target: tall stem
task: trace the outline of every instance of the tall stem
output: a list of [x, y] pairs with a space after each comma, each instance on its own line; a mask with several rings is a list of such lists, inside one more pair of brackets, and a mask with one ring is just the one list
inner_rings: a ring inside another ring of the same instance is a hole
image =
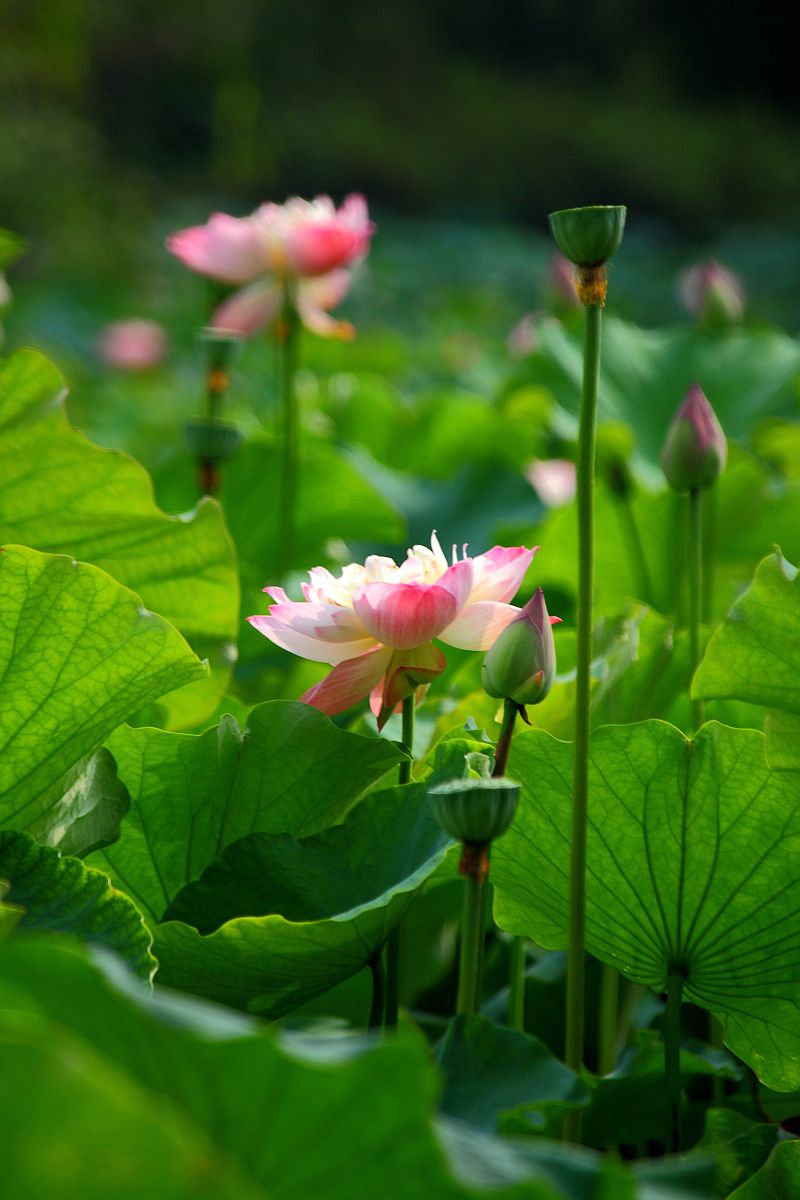
[[526, 939], [521, 936], [514, 936], [511, 941], [510, 960], [510, 983], [507, 1022], [510, 1027], [522, 1033], [524, 1029], [526, 945]]
[[[457, 1005], [457, 1014], [472, 1015], [477, 1011], [480, 986], [481, 947], [484, 935], [483, 924], [483, 896], [486, 885], [486, 877], [476, 856], [476, 863], [464, 870], [464, 896]], [[477, 848], [465, 847], [465, 859], [470, 851]]]
[[[691, 678], [693, 678], [699, 664], [701, 653], [700, 643], [702, 619], [703, 551], [702, 524], [702, 491], [696, 488], [690, 491], [689, 498], [690, 507], [688, 560], [689, 564], [689, 623], [691, 666]], [[694, 699], [692, 703], [692, 720], [695, 731], [704, 723], [704, 708], [702, 700]]]
[[615, 969], [606, 963], [601, 966], [597, 1068], [598, 1075], [606, 1075], [613, 1071], [616, 1065], [618, 1041], [619, 975]]
[[376, 953], [370, 961], [369, 965], [372, 977], [372, 998], [368, 1024], [370, 1028], [378, 1028], [383, 1024], [385, 1007], [385, 972], [380, 953]]
[[680, 1147], [681, 1089], [680, 1054], [681, 1023], [680, 1018], [683, 984], [683, 975], [677, 972], [671, 972], [668, 979], [667, 1001], [664, 1024], [665, 1078], [670, 1143], [672, 1151], [677, 1151]]
[[[511, 944], [509, 975], [509, 993], [508, 1024], [513, 1028], [520, 1030], [524, 1029], [525, 961], [525, 939], [520, 936], [513, 936]], [[502, 722], [495, 753], [494, 777], [501, 777], [505, 775], [518, 708], [515, 702], [506, 697], [504, 707]]]
[[[400, 928], [398, 924], [389, 934], [386, 944], [386, 994], [384, 1023], [386, 1028], [395, 1027], [398, 1021], [399, 1001]], [[402, 747], [409, 756], [401, 762], [398, 768], [398, 781], [401, 785], [410, 783], [413, 761], [414, 724], [415, 716], [415, 695], [413, 694], [402, 701], [402, 720], [401, 741]]]
[[[585, 1020], [585, 884], [588, 805], [588, 767], [590, 720], [590, 669], [592, 660], [594, 515], [594, 475], [597, 403], [599, 380], [602, 310], [600, 306], [586, 307], [583, 382], [580, 415], [577, 472], [577, 498], [579, 529], [579, 562], [577, 612], [576, 697], [572, 821], [571, 826], [569, 925], [566, 1012], [566, 1064], [577, 1073], [582, 1067]], [[580, 1129], [580, 1115], [577, 1111], [568, 1115], [565, 1125], [567, 1137], [578, 1138]]]
[[279, 363], [282, 425], [281, 466], [281, 480], [278, 511], [278, 574], [282, 575], [291, 567], [294, 553], [297, 489], [299, 429], [295, 385], [299, 328], [299, 320], [295, 305], [292, 285], [288, 281], [285, 285], [282, 315]]

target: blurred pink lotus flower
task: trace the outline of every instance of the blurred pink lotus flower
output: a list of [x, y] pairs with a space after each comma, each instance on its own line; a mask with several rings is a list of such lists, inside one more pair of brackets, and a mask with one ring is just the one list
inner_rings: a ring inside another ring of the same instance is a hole
[[281, 587], [264, 588], [274, 602], [267, 614], [248, 617], [250, 624], [276, 644], [305, 659], [332, 664], [333, 670], [300, 698], [329, 715], [340, 713], [368, 695], [380, 729], [399, 703], [442, 671], [447, 662], [432, 638], [462, 649], [487, 650], [520, 610], [510, 603], [537, 549], [495, 547], [483, 555], [458, 559], [456, 548], [449, 566], [435, 532], [430, 547], [415, 545], [399, 567], [391, 558], [370, 555], [364, 563], [345, 566], [338, 577], [320, 566], [309, 571], [310, 582], [302, 584], [303, 602], [292, 601]]
[[560, 251], [555, 251], [551, 258], [549, 280], [549, 297], [552, 307], [559, 310], [581, 307], [576, 284], [576, 268]]
[[514, 358], [523, 358], [535, 352], [538, 347], [538, 336], [536, 330], [537, 313], [533, 312], [525, 315], [514, 325], [507, 336], [506, 343], [509, 354]]
[[571, 460], [558, 459], [550, 460], [535, 460], [526, 467], [526, 476], [545, 505], [549, 507], [559, 507], [569, 503], [574, 499], [576, 488], [576, 466]]
[[143, 371], [158, 366], [165, 358], [168, 348], [167, 336], [162, 326], [156, 321], [144, 319], [129, 319], [111, 323], [102, 330], [96, 342], [96, 351], [100, 359], [109, 365], [125, 371]]
[[294, 196], [283, 204], [265, 203], [248, 217], [236, 218], [217, 212], [203, 225], [177, 232], [167, 239], [167, 248], [189, 268], [216, 281], [232, 285], [249, 285], [226, 300], [211, 317], [211, 328], [249, 335], [270, 323], [278, 313], [287, 280], [295, 281], [295, 304], [303, 324], [322, 336], [352, 337], [353, 329], [347, 322], [337, 322], [327, 314], [344, 298], [350, 282], [345, 267], [366, 255], [375, 226], [369, 219], [365, 197], [352, 193], [337, 210], [329, 196], [319, 196], [310, 202]]
[[691, 315], [710, 324], [721, 325], [736, 323], [742, 319], [744, 308], [744, 289], [740, 280], [733, 272], [710, 258], [685, 270], [679, 276], [678, 289], [680, 298], [686, 309]]

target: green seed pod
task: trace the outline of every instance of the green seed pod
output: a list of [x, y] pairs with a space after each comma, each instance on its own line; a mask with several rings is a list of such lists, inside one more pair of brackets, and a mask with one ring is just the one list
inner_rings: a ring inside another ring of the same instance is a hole
[[499, 778], [470, 778], [454, 780], [431, 788], [428, 794], [436, 818], [447, 833], [465, 843], [484, 845], [501, 836], [510, 826], [518, 805], [520, 786], [504, 776]]
[[191, 455], [196, 459], [218, 462], [231, 458], [237, 452], [242, 440], [242, 433], [237, 427], [229, 423], [215, 420], [198, 419], [185, 423], [184, 428], [184, 442]]
[[698, 384], [693, 384], [669, 426], [661, 455], [662, 468], [670, 486], [679, 492], [706, 488], [714, 484], [724, 468], [727, 458], [727, 445], [726, 438], [712, 407]]
[[552, 234], [561, 253], [573, 263], [581, 267], [601, 266], [611, 258], [621, 243], [624, 230], [627, 210], [625, 206], [588, 206], [557, 211], [548, 215]]
[[542, 701], [551, 688], [556, 673], [556, 654], [551, 622], [546, 606], [543, 592], [540, 587], [515, 619], [503, 630], [485, 656], [481, 674], [482, 686], [491, 697], [513, 700], [520, 707]]

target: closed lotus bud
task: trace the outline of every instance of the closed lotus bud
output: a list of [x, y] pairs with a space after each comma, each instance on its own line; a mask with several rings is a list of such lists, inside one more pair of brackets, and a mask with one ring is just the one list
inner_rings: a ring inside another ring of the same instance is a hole
[[623, 206], [588, 206], [557, 211], [550, 214], [549, 219], [552, 234], [561, 253], [571, 262], [581, 267], [599, 266], [608, 261], [619, 247], [624, 231], [627, 209]]
[[504, 776], [497, 778], [463, 778], [435, 786], [427, 792], [435, 815], [442, 828], [453, 837], [467, 844], [486, 845], [506, 832], [512, 821], [518, 805], [520, 786]]
[[729, 270], [710, 258], [691, 267], [681, 274], [679, 281], [679, 295], [686, 309], [702, 322], [711, 327], [722, 327], [740, 322], [743, 316], [744, 304], [744, 292], [740, 279]]
[[707, 488], [715, 482], [724, 468], [727, 457], [727, 445], [726, 438], [712, 407], [698, 384], [693, 384], [669, 426], [661, 456], [662, 466], [669, 485], [678, 492]]
[[543, 591], [540, 587], [519, 614], [503, 631], [486, 654], [482, 668], [482, 686], [491, 697], [513, 700], [521, 710], [525, 705], [538, 703], [546, 697], [552, 685], [556, 669], [555, 645], [551, 627], [554, 620], [548, 614]]

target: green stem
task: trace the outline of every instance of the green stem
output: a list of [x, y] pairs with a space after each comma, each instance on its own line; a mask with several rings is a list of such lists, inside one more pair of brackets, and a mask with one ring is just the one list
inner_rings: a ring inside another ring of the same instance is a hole
[[297, 489], [299, 432], [295, 380], [296, 375], [299, 320], [294, 302], [293, 289], [287, 281], [284, 294], [279, 362], [281, 410], [282, 415], [281, 478], [278, 511], [278, 576], [283, 575], [291, 567], [294, 553]]
[[381, 957], [378, 952], [370, 961], [369, 965], [372, 977], [372, 998], [368, 1024], [370, 1028], [380, 1028], [384, 1020], [386, 981], [384, 967]]
[[668, 979], [667, 1001], [664, 1024], [665, 1080], [666, 1095], [668, 1104], [668, 1117], [670, 1148], [676, 1152], [680, 1147], [681, 1091], [681, 1075], [680, 1070], [681, 1008], [683, 984], [684, 980], [683, 975], [677, 972], [671, 972]]
[[510, 962], [510, 985], [508, 1006], [507, 1023], [513, 1029], [524, 1032], [525, 973], [526, 961], [526, 939], [521, 936], [514, 936], [511, 941]]
[[477, 1011], [477, 998], [480, 986], [480, 954], [483, 937], [483, 897], [486, 885], [484, 877], [480, 869], [467, 871], [464, 875], [464, 902], [461, 935], [461, 942], [457, 1007], [457, 1014], [471, 1015]]
[[[389, 934], [386, 944], [386, 981], [385, 1024], [386, 1028], [395, 1027], [398, 1021], [399, 1003], [400, 931], [399, 924]], [[398, 782], [402, 785], [410, 782], [412, 773], [415, 711], [415, 695], [413, 694], [402, 701], [402, 718], [401, 745], [409, 757], [400, 763], [398, 769]]]
[[629, 495], [627, 494], [618, 500], [618, 508], [621, 515], [630, 558], [637, 581], [637, 588], [638, 598], [652, 606], [654, 602], [654, 593], [643, 544]]
[[[702, 591], [703, 581], [702, 492], [696, 488], [691, 490], [689, 495], [690, 509], [688, 557], [689, 565], [689, 620], [691, 671], [692, 680], [699, 664], [701, 655]], [[704, 708], [702, 700], [694, 699], [692, 703], [692, 720], [695, 731], [704, 723]]]
[[505, 775], [518, 707], [514, 701], [506, 698], [504, 702], [504, 708], [501, 729], [497, 742], [495, 754], [495, 765], [492, 773], [494, 777], [501, 777]]
[[617, 1060], [619, 988], [620, 977], [617, 971], [606, 963], [601, 968], [597, 1070], [598, 1075], [607, 1075], [614, 1070]]
[[[582, 1067], [585, 1020], [585, 886], [588, 803], [588, 767], [590, 720], [590, 671], [592, 656], [592, 632], [594, 489], [596, 417], [599, 380], [602, 310], [599, 306], [586, 307], [583, 383], [580, 414], [577, 472], [577, 497], [579, 532], [579, 561], [577, 611], [576, 693], [573, 795], [570, 852], [570, 879], [565, 1058], [568, 1066], [578, 1073]], [[579, 1138], [580, 1114], [577, 1110], [567, 1115], [565, 1130], [567, 1137]]]

